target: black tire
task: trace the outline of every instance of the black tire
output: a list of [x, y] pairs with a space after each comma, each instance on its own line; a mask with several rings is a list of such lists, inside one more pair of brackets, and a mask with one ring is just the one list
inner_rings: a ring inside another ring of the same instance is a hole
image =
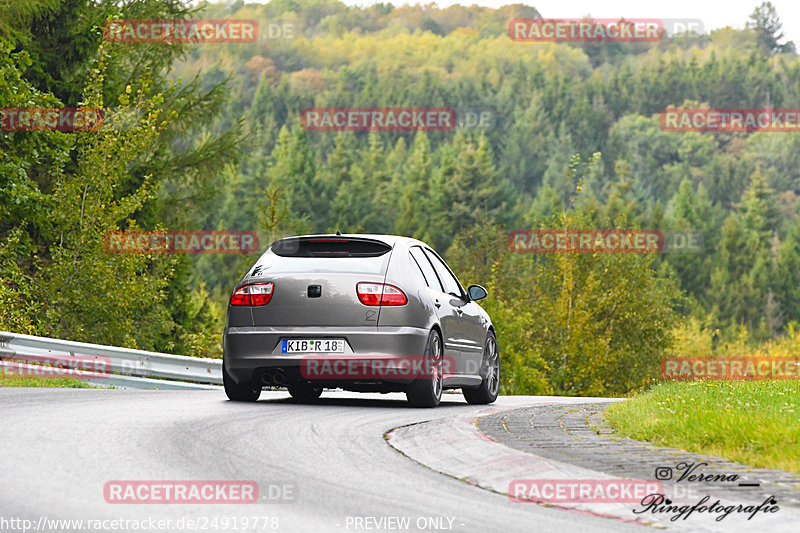
[[223, 362], [222, 369], [224, 389], [228, 398], [232, 401], [249, 402], [253, 402], [257, 401], [261, 393], [262, 387], [252, 382], [248, 382], [240, 384], [235, 383], [233, 379], [228, 373]]
[[314, 386], [308, 383], [295, 383], [297, 384], [292, 384], [287, 387], [290, 394], [293, 398], [301, 402], [312, 402], [318, 399], [322, 392], [323, 388]]
[[409, 404], [415, 407], [435, 407], [440, 404], [443, 385], [443, 351], [441, 338], [437, 330], [432, 330], [429, 335], [425, 352], [426, 361], [425, 370], [430, 372], [429, 374], [418, 378], [407, 387], [406, 394]]
[[496, 336], [490, 330], [485, 344], [482, 367], [484, 377], [481, 385], [476, 388], [463, 388], [462, 392], [466, 400], [470, 404], [476, 404], [480, 405], [493, 403], [497, 398], [499, 390], [500, 369], [499, 352], [497, 346]]

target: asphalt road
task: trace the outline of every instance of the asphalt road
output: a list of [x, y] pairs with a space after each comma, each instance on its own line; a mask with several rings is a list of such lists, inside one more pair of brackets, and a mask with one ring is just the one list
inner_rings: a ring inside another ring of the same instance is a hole
[[[134, 531], [134, 523], [115, 523], [110, 520], [136, 520], [135, 529], [155, 531], [232, 531], [343, 532], [347, 531], [592, 532], [645, 531], [649, 528], [533, 504], [517, 504], [505, 497], [432, 471], [403, 456], [385, 442], [384, 433], [399, 426], [486, 410], [466, 404], [461, 395], [446, 395], [441, 407], [432, 410], [407, 408], [402, 395], [326, 393], [316, 405], [295, 404], [284, 392], [265, 392], [257, 404], [230, 403], [221, 391], [150, 391], [0, 388], [0, 473], [0, 530], [79, 531]], [[114, 480], [246, 480], [258, 482], [263, 501], [253, 504], [109, 504], [104, 497], [104, 485]], [[501, 397], [494, 406], [504, 408], [539, 405], [546, 400], [534, 397]], [[52, 520], [84, 520], [58, 524]], [[582, 398], [558, 400], [584, 402]]]

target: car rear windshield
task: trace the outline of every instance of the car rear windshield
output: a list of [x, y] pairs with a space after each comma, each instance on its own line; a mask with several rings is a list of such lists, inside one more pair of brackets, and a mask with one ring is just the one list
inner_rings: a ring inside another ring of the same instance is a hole
[[359, 239], [318, 238], [320, 239], [285, 239], [275, 242], [270, 249], [277, 255], [284, 257], [378, 257], [390, 251], [392, 247], [380, 241]]
[[265, 254], [251, 272], [251, 276], [267, 276], [273, 273], [304, 273], [337, 272], [380, 274], [384, 273], [390, 256], [391, 246], [377, 241], [345, 239], [284, 239], [273, 244], [270, 249], [271, 253]]

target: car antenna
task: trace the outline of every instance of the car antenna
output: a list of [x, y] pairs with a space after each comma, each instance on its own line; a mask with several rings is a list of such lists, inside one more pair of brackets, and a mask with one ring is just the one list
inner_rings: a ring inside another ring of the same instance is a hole
[[337, 229], [336, 234], [338, 236], [342, 235], [341, 234], [340, 230]]

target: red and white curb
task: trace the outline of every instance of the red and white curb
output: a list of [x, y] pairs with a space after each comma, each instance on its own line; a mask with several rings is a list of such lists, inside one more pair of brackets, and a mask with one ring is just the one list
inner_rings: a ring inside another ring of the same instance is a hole
[[[395, 428], [386, 434], [386, 440], [394, 448], [412, 460], [436, 471], [472, 485], [509, 497], [509, 485], [514, 480], [562, 480], [566, 482], [581, 480], [618, 480], [622, 478], [513, 449], [480, 432], [476, 423], [478, 418], [510, 410], [506, 409], [488, 408], [476, 414], [456, 416]], [[560, 502], [543, 504], [556, 508], [675, 531], [712, 532], [752, 532], [754, 527], [765, 531], [795, 533], [800, 523], [800, 510], [783, 506], [774, 514], [759, 513], [748, 521], [746, 513], [732, 513], [721, 521], [716, 521], [720, 513], [693, 513], [687, 519], [669, 520], [675, 514], [634, 514], [633, 509], [643, 509], [641, 503], [584, 503]], [[674, 506], [695, 505], [704, 495], [703, 491], [687, 490], [667, 497], [675, 497]], [[745, 501], [721, 501], [721, 505], [759, 505], [750, 498]], [[524, 501], [515, 505], [537, 505], [532, 502]], [[707, 504], [713, 503], [718, 498], [712, 497]], [[562, 402], [556, 400], [538, 405]]]

